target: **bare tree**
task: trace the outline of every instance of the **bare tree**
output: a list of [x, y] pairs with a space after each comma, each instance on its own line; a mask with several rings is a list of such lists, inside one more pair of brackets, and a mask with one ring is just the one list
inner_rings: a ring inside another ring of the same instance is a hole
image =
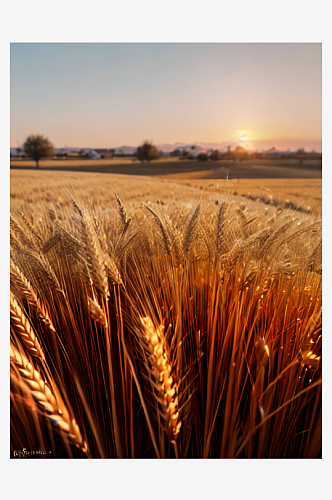
[[30, 135], [26, 140], [23, 147], [26, 155], [36, 161], [36, 168], [38, 168], [39, 161], [43, 158], [53, 156], [54, 152], [53, 144], [48, 139], [41, 135]]

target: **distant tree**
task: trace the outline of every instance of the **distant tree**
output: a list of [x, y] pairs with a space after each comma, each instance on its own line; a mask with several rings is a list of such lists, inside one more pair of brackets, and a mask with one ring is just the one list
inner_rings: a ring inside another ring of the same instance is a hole
[[143, 163], [145, 161], [149, 162], [151, 161], [159, 158], [160, 153], [154, 145], [148, 141], [144, 141], [144, 143], [140, 146], [137, 149], [136, 155], [137, 159]]
[[209, 159], [213, 161], [217, 161], [221, 159], [221, 156], [218, 150], [215, 150], [210, 154]]
[[234, 158], [240, 161], [243, 161], [248, 159], [248, 153], [246, 149], [240, 146], [237, 146], [234, 151], [233, 154], [234, 154]]
[[207, 161], [208, 159], [208, 155], [205, 153], [199, 153], [197, 157], [197, 160], [200, 161]]
[[41, 135], [30, 135], [26, 140], [23, 147], [26, 155], [36, 161], [36, 168], [38, 168], [39, 161], [43, 158], [53, 156], [54, 150], [52, 143], [48, 139]]
[[180, 149], [176, 149], [170, 153], [170, 156], [173, 157], [180, 157], [181, 155], [181, 151]]

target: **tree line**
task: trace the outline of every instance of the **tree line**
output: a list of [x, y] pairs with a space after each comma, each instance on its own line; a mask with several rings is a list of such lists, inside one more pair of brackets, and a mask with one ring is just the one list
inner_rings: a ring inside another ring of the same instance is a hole
[[[50, 140], [42, 135], [38, 134], [36, 135], [30, 135], [26, 140], [23, 146], [23, 149], [26, 156], [33, 159], [36, 163], [36, 168], [38, 168], [40, 160], [54, 156], [54, 147]], [[138, 147], [135, 155], [139, 161], [144, 162], [149, 162], [158, 159], [160, 155], [160, 153], [157, 149], [150, 141], [145, 141]]]
[[[40, 159], [51, 157], [54, 155], [54, 148], [52, 143], [45, 136], [38, 134], [29, 136], [23, 146], [24, 151], [27, 157], [32, 158], [36, 163], [36, 168], [38, 168]], [[239, 147], [233, 152], [228, 151], [228, 153], [222, 155], [218, 150], [214, 150], [209, 153], [202, 152], [196, 157], [198, 161], [206, 161], [208, 160], [217, 161], [221, 159], [233, 159], [233, 157], [244, 160], [248, 158], [248, 152], [243, 148]], [[153, 142], [145, 140], [137, 149], [135, 155], [136, 157], [141, 163], [156, 160], [160, 157], [161, 153], [152, 143]], [[169, 155], [173, 157], [180, 157], [180, 159], [190, 158], [190, 152], [181, 151], [180, 149], [176, 149]]]

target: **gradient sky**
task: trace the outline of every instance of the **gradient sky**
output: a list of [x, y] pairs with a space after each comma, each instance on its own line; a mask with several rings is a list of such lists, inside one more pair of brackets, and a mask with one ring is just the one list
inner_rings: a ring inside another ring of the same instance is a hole
[[322, 119], [322, 57], [321, 43], [83, 43], [11, 43], [11, 147], [21, 145], [29, 134], [40, 133], [48, 137], [55, 147], [115, 147], [123, 145], [137, 146], [142, 140], [151, 139], [155, 144], [182, 142], [211, 142], [238, 141], [243, 133], [249, 137], [249, 145], [256, 149], [266, 149], [274, 145], [279, 149], [303, 147], [321, 152]]

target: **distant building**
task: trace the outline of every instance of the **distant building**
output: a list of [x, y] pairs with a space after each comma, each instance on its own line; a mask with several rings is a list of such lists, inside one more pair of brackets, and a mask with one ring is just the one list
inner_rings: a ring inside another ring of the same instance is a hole
[[320, 158], [321, 160], [322, 156], [322, 153], [319, 153], [314, 150], [313, 150], [309, 153], [307, 153], [307, 156], [311, 158], [315, 158], [319, 159]]
[[271, 159], [301, 159], [299, 160], [306, 159], [322, 159], [322, 153], [317, 153], [313, 150], [312, 152], [306, 152], [303, 147], [299, 149], [295, 152], [290, 151], [289, 149], [286, 151], [282, 151], [278, 150], [274, 147], [266, 151], [256, 154], [256, 158]]
[[101, 159], [101, 155], [94, 150], [90, 149], [85, 149], [83, 152], [82, 156], [85, 157], [92, 159]]
[[114, 149], [114, 156], [121, 157], [133, 156], [136, 154], [137, 148], [135, 147], [125, 146], [121, 146], [123, 147], [115, 148]]
[[292, 154], [289, 149], [286, 151], [280, 151], [278, 150], [274, 147], [272, 147], [272, 148], [265, 152], [264, 155], [265, 157], [270, 158], [272, 157], [277, 158], [287, 158], [291, 157], [291, 153]]
[[101, 155], [104, 154], [108, 153], [109, 151], [109, 149], [101, 148], [95, 148], [94, 151]]
[[26, 156], [23, 148], [22, 148], [16, 147], [18, 148], [10, 148], [10, 157], [12, 157], [25, 158]]
[[188, 148], [184, 148], [186, 149], [188, 154], [187, 157], [187, 158], [191, 159], [195, 159], [201, 153], [206, 153], [206, 150], [199, 146], [195, 145], [193, 145]]

